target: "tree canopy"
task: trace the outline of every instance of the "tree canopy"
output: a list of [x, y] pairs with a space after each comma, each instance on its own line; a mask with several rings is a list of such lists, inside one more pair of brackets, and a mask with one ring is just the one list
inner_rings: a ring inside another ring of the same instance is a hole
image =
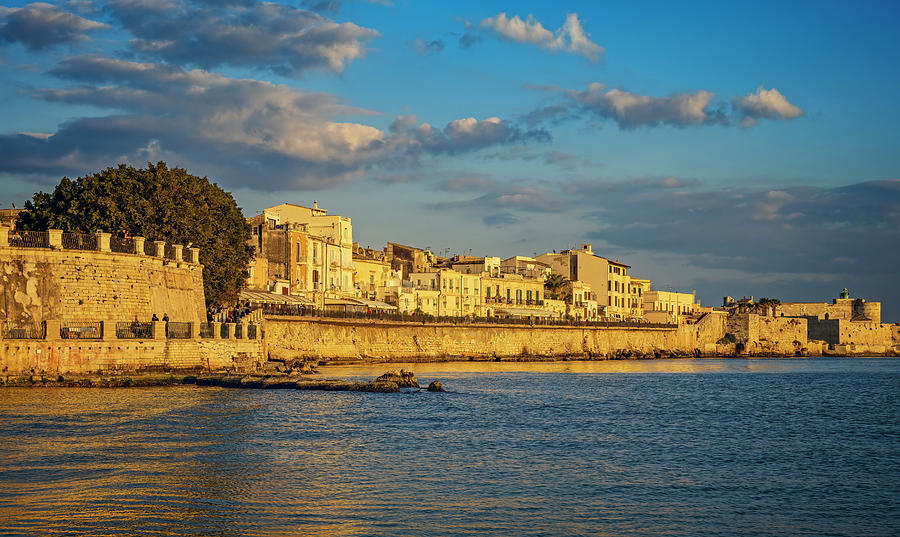
[[148, 241], [161, 240], [176, 244], [192, 244], [200, 249], [200, 260], [204, 267], [204, 288], [207, 304], [225, 305], [235, 302], [247, 278], [247, 266], [252, 254], [252, 248], [246, 244], [250, 235], [250, 228], [231, 194], [205, 178], [192, 175], [180, 168], [169, 169], [163, 161], [140, 170], [124, 164], [73, 180], [64, 177], [52, 193], [37, 192], [26, 205], [17, 223], [20, 228], [34, 230], [61, 229], [65, 231], [90, 233], [102, 230], [115, 234], [123, 229], [134, 236], [144, 236]]

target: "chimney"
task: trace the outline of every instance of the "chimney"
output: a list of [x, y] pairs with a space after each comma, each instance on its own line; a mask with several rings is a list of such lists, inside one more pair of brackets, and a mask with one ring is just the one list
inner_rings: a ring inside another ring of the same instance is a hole
[[314, 200], [314, 202], [313, 209], [316, 210], [318, 209], [317, 204], [317, 200]]

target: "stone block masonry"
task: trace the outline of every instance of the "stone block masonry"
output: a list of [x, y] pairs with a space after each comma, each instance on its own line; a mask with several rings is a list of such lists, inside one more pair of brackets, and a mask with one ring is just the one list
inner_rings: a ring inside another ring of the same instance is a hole
[[196, 262], [196, 252], [191, 252], [188, 262], [181, 257], [171, 258], [144, 255], [143, 251], [128, 253], [94, 250], [64, 249], [60, 247], [16, 247], [0, 241], [0, 318], [11, 325], [28, 325], [50, 319], [62, 321], [96, 321], [108, 319], [149, 321], [155, 312], [161, 318], [166, 312], [171, 320], [189, 322], [205, 321], [205, 303], [203, 289], [202, 265]]
[[704, 352], [705, 343], [714, 343], [725, 334], [724, 316], [715, 315], [696, 325], [681, 325], [676, 328], [624, 328], [474, 324], [426, 324], [399, 322], [310, 318], [265, 318], [265, 351], [270, 358], [289, 360], [302, 359], [331, 360], [363, 360], [371, 362], [512, 359], [549, 359], [563, 357], [596, 357], [694, 355]]
[[[164, 323], [153, 323], [161, 326], [151, 330], [152, 336], [142, 339], [117, 339], [113, 328], [103, 330], [103, 337], [94, 339], [67, 339], [60, 337], [60, 331], [48, 330], [44, 339], [5, 339], [0, 342], [0, 374], [11, 376], [34, 374], [88, 374], [100, 372], [110, 374], [128, 374], [146, 371], [201, 371], [210, 372], [233, 371], [248, 373], [261, 369], [263, 359], [262, 342], [258, 339], [222, 339], [218, 337], [196, 338], [197, 330], [191, 330], [195, 337], [184, 339], [168, 339], [165, 334]], [[47, 323], [58, 327], [61, 323]], [[112, 330], [113, 337], [107, 337]]]

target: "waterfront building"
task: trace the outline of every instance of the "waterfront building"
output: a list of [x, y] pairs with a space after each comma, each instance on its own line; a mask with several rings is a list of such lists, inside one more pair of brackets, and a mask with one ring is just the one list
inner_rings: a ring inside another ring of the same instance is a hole
[[644, 314], [643, 295], [651, 289], [651, 280], [638, 278], [630, 275], [628, 285], [628, 290], [629, 296], [627, 299], [627, 305], [630, 311], [629, 315], [631, 319], [640, 319], [644, 318]]
[[643, 293], [644, 318], [651, 322], [660, 323], [683, 323], [698, 311], [700, 304], [696, 301], [694, 293], [685, 293], [668, 291], [651, 290]]
[[533, 258], [524, 256], [514, 256], [504, 260], [500, 264], [500, 272], [510, 274], [518, 274], [528, 278], [545, 279], [552, 272], [548, 264], [538, 261]]
[[498, 276], [501, 271], [501, 259], [498, 257], [483, 257], [461, 256], [456, 256], [451, 259], [450, 266], [452, 269], [464, 274], [480, 274], [485, 272], [492, 276]]
[[544, 309], [544, 278], [528, 278], [519, 274], [501, 273], [495, 277], [487, 273], [482, 273], [481, 278], [482, 297], [484, 316], [513, 317], [546, 317], [555, 316], [552, 312]]
[[564, 250], [559, 253], [546, 253], [536, 258], [536, 260], [549, 266], [552, 272], [572, 281], [581, 281], [589, 284], [594, 293], [598, 306], [607, 318], [623, 320], [629, 317], [631, 313], [629, 302], [629, 265], [593, 254], [591, 244], [583, 244], [580, 250]]
[[266, 209], [261, 213], [246, 220], [251, 226], [250, 245], [254, 247], [255, 254], [250, 266], [248, 285], [250, 289], [303, 297], [323, 308], [325, 298], [338, 299], [357, 296], [354, 278], [352, 226], [349, 218], [328, 214], [314, 203], [314, 208], [309, 208], [293, 204], [284, 204]]

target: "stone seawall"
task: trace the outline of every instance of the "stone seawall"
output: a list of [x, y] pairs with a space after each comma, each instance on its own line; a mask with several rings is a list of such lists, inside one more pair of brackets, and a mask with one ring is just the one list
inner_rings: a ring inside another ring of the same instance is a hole
[[711, 315], [705, 322], [673, 328], [626, 328], [469, 324], [424, 324], [397, 322], [348, 320], [295, 317], [272, 317], [264, 319], [265, 351], [269, 358], [286, 360], [303, 359], [330, 360], [362, 360], [370, 362], [513, 359], [546, 359], [569, 356], [590, 357], [692, 355], [715, 353], [715, 342], [725, 334], [724, 317]]
[[262, 357], [262, 343], [257, 340], [192, 339], [188, 340], [123, 340], [119, 341], [91, 340], [3, 340], [0, 344], [0, 372], [4, 375], [49, 374], [134, 373], [144, 371], [226, 371], [255, 372], [260, 368]]

